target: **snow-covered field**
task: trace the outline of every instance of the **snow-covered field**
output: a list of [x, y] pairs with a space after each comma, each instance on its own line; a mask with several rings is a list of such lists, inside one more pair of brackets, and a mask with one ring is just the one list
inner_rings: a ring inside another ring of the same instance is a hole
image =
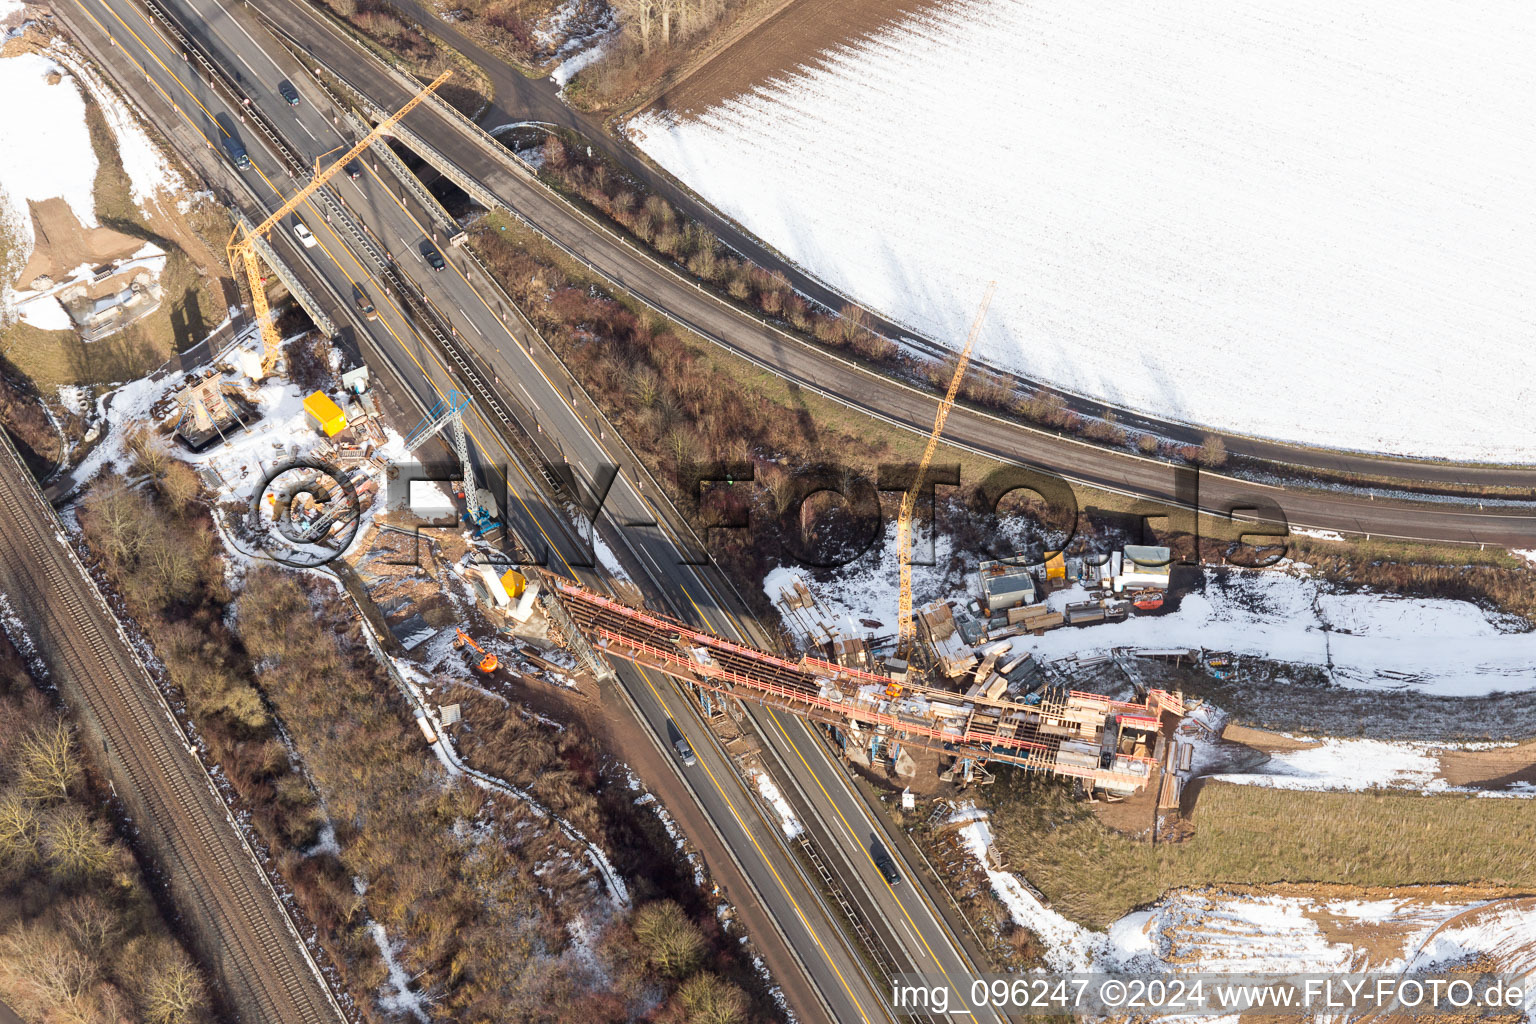
[[959, 838], [986, 874], [992, 888], [1014, 921], [1029, 928], [1044, 941], [1046, 966], [1059, 971], [1189, 971], [1259, 973], [1428, 970], [1453, 965], [1480, 954], [1495, 957], [1501, 970], [1536, 970], [1536, 904], [1526, 898], [1481, 903], [1455, 899], [1436, 900], [1408, 893], [1396, 898], [1354, 900], [1283, 894], [1234, 894], [1218, 890], [1173, 892], [1148, 909], [1128, 914], [1102, 933], [1089, 930], [1041, 903], [1013, 873], [996, 869], [990, 856], [992, 837], [985, 813], [963, 808], [955, 817], [962, 822]]
[[[86, 125], [84, 99], [76, 79], [55, 61], [35, 53], [26, 53], [0, 60], [0, 94], [7, 98], [0, 106], [0, 155], [0, 189], [6, 209], [1, 214], [21, 230], [28, 253], [32, 244], [32, 226], [26, 202], [63, 197], [83, 226], [97, 227], [93, 190], [98, 165]], [[47, 82], [51, 72], [64, 76], [54, 85]]]
[[[1193, 647], [1327, 668], [1335, 683], [1355, 688], [1411, 689], [1433, 695], [1471, 695], [1536, 688], [1536, 632], [1512, 632], [1469, 602], [1435, 599], [1408, 599], [1372, 593], [1338, 593], [1316, 579], [1271, 570], [1233, 571], [1224, 585], [1210, 579], [1204, 594], [1184, 594], [1177, 612], [1078, 629], [1067, 628], [1015, 640], [1015, 650], [1029, 650], [1045, 660], [1120, 647]], [[1076, 589], [1053, 593], [1048, 601], [1055, 607], [1086, 596]]]
[[1089, 8], [1003, 0], [956, 0], [848, 47], [816, 55], [801, 69], [684, 122], [647, 114], [629, 123], [634, 139], [650, 155], [765, 240], [846, 293], [937, 340], [958, 345], [989, 278], [1000, 282], [978, 354], [1066, 388], [1183, 421], [1321, 445], [1467, 459], [1536, 460], [1524, 414], [1536, 396], [1536, 303], [1536, 134], [1529, 130], [1529, 97], [1536, 94], [1536, 7], [1518, 0], [1475, 0], [1455, 7], [1427, 0], [1304, 0], [1280, 6], [1255, 0], [1148, 5], [1121, 0]]
[[[21, 272], [33, 250], [36, 238], [28, 203], [62, 197], [83, 227], [99, 227], [94, 202], [94, 187], [98, 164], [86, 120], [85, 95], [95, 101], [113, 135], [121, 166], [128, 176], [133, 200], [143, 209], [156, 198], [185, 190], [185, 183], [127, 106], [70, 46], [54, 39], [48, 55], [26, 52], [0, 61], [0, 141], [0, 223], [21, 243], [0, 268], [0, 324], [33, 292], [16, 289], [12, 276]], [[51, 331], [74, 326], [59, 302], [42, 297], [21, 311], [31, 325]], [[149, 244], [133, 257], [137, 262], [159, 254], [159, 264], [143, 266], [157, 277], [165, 254]]]

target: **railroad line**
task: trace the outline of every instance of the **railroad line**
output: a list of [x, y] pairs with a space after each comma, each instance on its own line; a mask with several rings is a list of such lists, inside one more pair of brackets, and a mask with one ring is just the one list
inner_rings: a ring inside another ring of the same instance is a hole
[[89, 754], [102, 764], [141, 841], [157, 863], [201, 957], [221, 983], [239, 1020], [288, 1024], [334, 1024], [347, 1020], [260, 864], [120, 623], [75, 553], [63, 525], [42, 496], [8, 438], [0, 446], [0, 504], [7, 522], [0, 534], [0, 583], [53, 673], [62, 695], [77, 713]]

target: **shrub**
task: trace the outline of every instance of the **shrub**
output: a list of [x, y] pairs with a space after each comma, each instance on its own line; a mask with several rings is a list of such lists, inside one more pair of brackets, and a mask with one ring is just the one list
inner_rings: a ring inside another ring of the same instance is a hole
[[663, 900], [646, 904], [636, 911], [632, 920], [632, 928], [648, 961], [664, 974], [671, 977], [684, 977], [698, 965], [704, 953], [704, 943], [701, 931], [675, 901]]
[[1118, 445], [1124, 443], [1126, 439], [1126, 431], [1117, 424], [1113, 414], [1106, 414], [1102, 420], [1089, 421], [1083, 432], [1088, 438], [1104, 443]]
[[691, 978], [679, 988], [676, 1001], [686, 1024], [740, 1024], [746, 1019], [747, 1005], [745, 995], [740, 988], [724, 981], [714, 974], [702, 973]]

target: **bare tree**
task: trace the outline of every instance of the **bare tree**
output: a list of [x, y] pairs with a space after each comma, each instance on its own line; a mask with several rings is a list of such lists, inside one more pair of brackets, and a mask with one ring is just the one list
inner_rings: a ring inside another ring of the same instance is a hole
[[200, 1010], [206, 999], [206, 992], [201, 977], [179, 948], [171, 947], [171, 958], [153, 970], [144, 986], [143, 998], [145, 1019], [150, 1024], [188, 1024], [200, 1016]]
[[675, 901], [663, 900], [646, 904], [636, 911], [632, 921], [632, 929], [644, 948], [647, 960], [664, 973], [674, 977], [686, 976], [700, 961], [705, 953], [702, 933], [681, 907]]
[[1206, 437], [1201, 448], [1199, 462], [1207, 468], [1220, 468], [1226, 464], [1228, 456], [1224, 442], [1220, 437], [1212, 435]]
[[113, 852], [103, 826], [91, 819], [84, 809], [73, 803], [51, 808], [43, 817], [40, 835], [42, 849], [57, 874], [69, 878], [78, 878], [99, 873], [111, 863]]
[[28, 732], [21, 742], [17, 756], [17, 784], [23, 796], [33, 801], [45, 803], [65, 799], [79, 778], [80, 769], [73, 750], [72, 739], [67, 725], [62, 721], [55, 721], [52, 725], [40, 724]]
[[20, 793], [12, 792], [0, 797], [0, 863], [31, 864], [38, 855], [41, 819], [36, 807], [26, 801]]
[[652, 23], [657, 13], [658, 0], [614, 0], [614, 6], [618, 10], [621, 21], [626, 29], [633, 27], [638, 29], [643, 53], [648, 55], [650, 51]]
[[677, 994], [677, 1001], [682, 1010], [686, 1024], [741, 1024], [746, 1019], [747, 1003], [745, 993], [737, 986], [723, 980], [711, 973], [700, 973], [691, 978], [680, 987]]
[[0, 960], [12, 961], [11, 966], [31, 982], [47, 1002], [56, 1006], [70, 1003], [85, 994], [98, 976], [97, 966], [62, 935], [41, 925], [23, 925], [8, 934], [0, 942]]
[[844, 342], [851, 343], [867, 330], [870, 319], [869, 314], [861, 307], [850, 303], [844, 305], [841, 310], [841, 330]]
[[164, 443], [146, 428], [138, 427], [131, 432], [126, 439], [127, 448], [134, 454], [136, 468], [157, 481], [162, 478], [172, 462], [176, 461]]
[[109, 960], [122, 935], [123, 923], [116, 913], [94, 894], [83, 894], [68, 901], [60, 910], [60, 920], [66, 933], [78, 948], [99, 962]]

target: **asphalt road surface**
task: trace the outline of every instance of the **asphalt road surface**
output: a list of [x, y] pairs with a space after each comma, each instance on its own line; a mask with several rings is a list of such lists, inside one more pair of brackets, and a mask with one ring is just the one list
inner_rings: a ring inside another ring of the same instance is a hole
[[[849, 299], [770, 248], [688, 190], [624, 140], [615, 137], [600, 117], [572, 108], [561, 99], [558, 87], [548, 77], [532, 78], [482, 46], [419, 0], [395, 0], [396, 6], [412, 15], [425, 31], [466, 56], [488, 75], [494, 95], [479, 121], [488, 127], [531, 121], [561, 127], [585, 137], [591, 145], [696, 222], [708, 227], [724, 244], [762, 267], [783, 272], [799, 292], [835, 310]], [[1477, 466], [1344, 451], [1327, 451], [1218, 431], [1206, 431], [1159, 420], [1147, 411], [1124, 409], [1043, 385], [994, 366], [989, 369], [1013, 377], [1028, 387], [1060, 395], [1074, 411], [1097, 418], [1112, 411], [1127, 428], [1149, 430], [1183, 443], [1200, 444], [1209, 433], [1223, 437], [1230, 454], [1306, 469], [1432, 484], [1536, 488], [1536, 470], [1531, 467]], [[910, 330], [876, 315], [872, 325], [889, 336], [911, 339], [935, 354], [944, 350], [936, 341], [914, 337]], [[730, 60], [728, 49], [714, 59]]]
[[[705, 737], [688, 703], [671, 683], [620, 665], [619, 678], [660, 738], [675, 731], [692, 739], [701, 761], [683, 774], [819, 990], [830, 1014], [800, 1007], [802, 1019], [881, 1020], [888, 1016], [864, 965], [848, 952], [815, 891], [719, 751]], [[360, 180], [337, 179], [337, 194], [368, 228], [375, 246], [391, 244], [396, 267], [417, 280], [434, 304], [465, 318], [485, 377], [507, 381], [508, 400], [542, 424], [544, 437], [557, 440], [573, 464], [585, 467], [613, 458], [552, 375], [559, 371], [544, 351], [539, 365], [530, 360], [524, 340], [502, 327], [498, 316], [469, 286], [456, 261], [449, 271], [433, 275], [414, 251], [431, 233], [371, 169]], [[315, 249], [303, 249], [293, 240], [291, 219], [270, 240], [295, 266], [309, 266], [337, 296], [365, 287], [378, 307], [379, 319], [357, 343], [410, 386], [423, 407], [456, 382], [439, 355], [415, 332], [410, 317], [371, 273], [369, 250], [335, 213], [327, 223], [325, 206], [311, 203], [298, 212], [318, 238]], [[187, 4], [212, 48], [228, 48], [255, 103], [295, 123], [284, 127], [285, 138], [309, 159], [342, 141], [317, 105], [323, 102], [286, 55], [254, 46], [249, 33], [260, 29], [231, 19], [225, 10], [206, 0]], [[110, 25], [122, 51], [188, 118], [174, 133], [187, 140], [218, 144], [221, 116], [233, 113], [217, 90], [207, 87], [135, 4], [85, 0], [81, 6], [100, 32]], [[580, 569], [581, 552], [568, 519], [532, 499], [536, 488], [514, 463], [491, 421], [477, 417], [470, 431], [485, 467], [511, 465], [507, 519], [519, 536], [548, 542], [555, 568], [601, 586], [600, 574]], [[677, 566], [673, 542], [663, 529], [628, 529], [616, 546], [648, 569], [659, 569], [677, 592], [690, 591], [709, 608], [708, 588], [689, 567]], [[234, 122], [254, 162], [245, 182], [270, 207], [291, 186], [250, 128]], [[942, 930], [920, 935], [908, 921], [895, 948], [911, 947], [913, 969], [967, 970], [961, 955], [952, 948], [936, 959], [927, 949], [947, 949]], [[799, 768], [805, 787], [819, 792], [839, 769], [827, 762], [819, 741], [802, 733], [797, 742], [810, 764], [820, 764], [820, 780]], [[626, 476], [609, 499], [609, 508], [631, 519], [645, 519], [650, 509]], [[868, 886], [867, 838], [877, 827], [867, 819], [847, 832], [865, 838], [840, 856], [867, 880], [856, 889]], [[919, 929], [938, 920], [911, 892], [903, 897]], [[842, 816], [852, 823], [864, 818], [842, 783], [825, 787], [843, 797]], [[281, 102], [275, 85], [284, 78], [296, 84], [302, 97], [298, 108]], [[889, 891], [871, 895], [896, 907]]]
[[[805, 387], [880, 419], [925, 435], [933, 425], [936, 397], [860, 367], [776, 329], [724, 303], [574, 209], [533, 180], [511, 158], [484, 145], [461, 121], [426, 103], [405, 122], [525, 221], [622, 288], [699, 334]], [[1192, 493], [1184, 469], [1037, 430], [973, 409], [957, 406], [946, 425], [946, 441], [1001, 460], [1026, 466], [1065, 480], [1184, 507], [1191, 503], [1218, 517], [1249, 508], [1277, 509], [1288, 525], [1375, 537], [1528, 547], [1536, 543], [1536, 502], [1469, 507], [1447, 502], [1394, 500], [1354, 492], [1273, 487], [1202, 472]], [[410, 97], [408, 89], [296, 0], [272, 0], [263, 13], [385, 109], [396, 109]], [[1536, 486], [1536, 473], [1489, 469], [1499, 482]]]

